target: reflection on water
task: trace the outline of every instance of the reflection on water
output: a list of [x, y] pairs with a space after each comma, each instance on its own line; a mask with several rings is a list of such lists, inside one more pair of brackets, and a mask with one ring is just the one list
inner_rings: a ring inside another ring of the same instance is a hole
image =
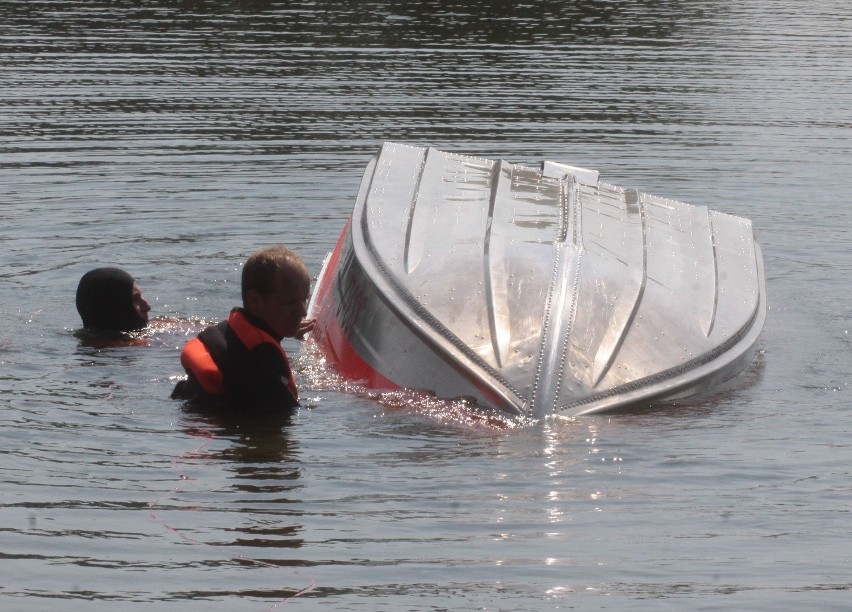
[[[672, 81], [695, 60], [687, 54], [699, 45], [700, 11], [643, 2], [604, 2], [572, 4], [545, 2], [534, 7], [505, 2], [395, 4], [383, 2], [359, 2], [322, 11], [313, 3], [193, 3], [193, 11], [141, 3], [76, 5], [72, 10], [55, 4], [4, 3], [4, 19], [17, 34], [0, 39], [6, 62], [4, 77], [10, 131], [29, 137], [8, 142], [16, 156], [10, 163], [35, 170], [59, 165], [98, 175], [129, 171], [126, 164], [134, 159], [145, 166], [167, 160], [192, 177], [204, 170], [185, 156], [252, 155], [252, 163], [274, 172], [272, 155], [291, 155], [311, 168], [326, 167], [350, 147], [364, 154], [382, 139], [428, 141], [436, 146], [461, 130], [470, 141], [503, 140], [547, 142], [568, 137], [578, 128], [600, 124], [599, 136], [612, 139], [616, 122], [636, 138], [648, 137], [664, 123], [693, 123], [695, 116]], [[104, 155], [115, 148], [127, 159], [118, 165]], [[714, 19], [721, 19], [725, 7], [713, 6]], [[195, 186], [183, 183], [181, 193]], [[706, 63], [699, 57], [707, 81]]]
[[[213, 415], [184, 406], [183, 430], [189, 441], [194, 439], [200, 443], [172, 461], [177, 474], [172, 488], [148, 503], [152, 519], [168, 533], [187, 543], [208, 550], [213, 554], [245, 566], [273, 569], [302, 565], [290, 557], [290, 553], [304, 545], [302, 515], [299, 509], [301, 484], [298, 447], [289, 434], [290, 418], [275, 415], [241, 419], [233, 415]], [[315, 587], [310, 584], [293, 588], [257, 591], [252, 596], [283, 600], [312, 591]], [[278, 582], [287, 577], [305, 581], [298, 571], [279, 576]], [[203, 594], [173, 594], [178, 599], [195, 599]], [[214, 450], [217, 441], [225, 442], [225, 446]], [[221, 592], [211, 591], [207, 596], [221, 596]]]
[[[240, 546], [299, 548], [303, 542], [295, 537], [301, 532], [301, 525], [292, 523], [299, 520], [298, 504], [301, 485], [297, 482], [300, 477], [297, 447], [288, 434], [288, 419], [272, 417], [238, 421], [235, 417], [227, 420], [214, 417], [188, 414], [194, 423], [186, 426], [186, 434], [203, 438], [221, 438], [229, 441], [229, 445], [218, 452], [207, 452], [208, 440], [185, 456], [194, 460], [202, 460], [207, 464], [216, 464], [225, 469], [230, 491], [236, 494], [234, 511], [265, 514], [263, 508], [276, 511], [273, 516], [262, 521], [263, 525], [231, 526], [226, 530], [234, 534], [232, 541], [219, 543], [219, 545]], [[217, 509], [228, 513], [226, 503]], [[251, 499], [240, 499], [247, 494]], [[223, 491], [219, 491], [220, 504]], [[286, 525], [278, 525], [283, 520]]]

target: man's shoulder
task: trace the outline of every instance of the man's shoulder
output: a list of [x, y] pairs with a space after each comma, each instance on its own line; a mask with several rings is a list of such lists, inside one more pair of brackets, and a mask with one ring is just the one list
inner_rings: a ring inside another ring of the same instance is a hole
[[226, 320], [207, 327], [198, 334], [198, 339], [202, 341], [210, 350], [215, 350], [224, 351], [228, 345], [228, 339], [230, 328]]

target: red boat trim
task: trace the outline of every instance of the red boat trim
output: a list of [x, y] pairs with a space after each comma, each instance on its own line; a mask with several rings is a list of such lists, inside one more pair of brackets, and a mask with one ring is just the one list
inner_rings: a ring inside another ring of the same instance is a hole
[[334, 301], [333, 288], [346, 235], [350, 230], [351, 216], [343, 229], [335, 247], [321, 274], [319, 284], [316, 288], [312, 316], [318, 320], [312, 337], [322, 351], [326, 353], [335, 370], [345, 378], [374, 389], [397, 390], [400, 386], [392, 382], [377, 371], [358, 354], [349, 342], [338, 320]]

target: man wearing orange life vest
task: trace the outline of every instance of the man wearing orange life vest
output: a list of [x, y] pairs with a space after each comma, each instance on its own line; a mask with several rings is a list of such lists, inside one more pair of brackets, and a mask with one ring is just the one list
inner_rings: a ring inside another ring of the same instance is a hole
[[304, 262], [295, 252], [280, 246], [260, 249], [250, 256], [243, 268], [241, 282], [243, 307], [233, 309], [227, 320], [207, 328], [184, 346], [180, 360], [188, 375], [187, 380], [179, 382], [172, 394], [172, 398], [189, 400], [193, 403], [208, 403], [212, 400], [217, 404], [243, 411], [289, 413], [299, 406], [298, 392], [289, 362], [280, 342], [285, 337], [302, 337], [313, 328], [315, 322], [304, 320], [310, 295], [310, 277]]

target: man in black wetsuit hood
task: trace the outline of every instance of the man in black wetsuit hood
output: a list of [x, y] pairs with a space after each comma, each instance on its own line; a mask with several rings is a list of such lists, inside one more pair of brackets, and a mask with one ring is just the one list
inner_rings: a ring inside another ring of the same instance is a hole
[[87, 330], [98, 332], [126, 332], [144, 328], [148, 323], [148, 313], [151, 308], [144, 298], [138, 285], [130, 274], [118, 268], [104, 267], [89, 271], [80, 280], [76, 294], [76, 307]]

